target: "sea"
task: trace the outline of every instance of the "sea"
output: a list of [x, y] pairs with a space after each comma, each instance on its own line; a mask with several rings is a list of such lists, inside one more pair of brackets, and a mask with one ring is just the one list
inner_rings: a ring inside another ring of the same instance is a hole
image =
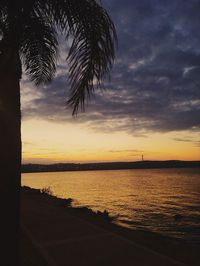
[[73, 198], [73, 206], [85, 206], [95, 211], [108, 211], [111, 216], [115, 217], [115, 222], [120, 225], [134, 229], [153, 231], [165, 235], [183, 239], [188, 242], [200, 245], [200, 168], [180, 169], [142, 169], [120, 170], [79, 171], [75, 172], [56, 172], [26, 173], [22, 174], [22, 185], [37, 189], [50, 188], [54, 195], [63, 198]]

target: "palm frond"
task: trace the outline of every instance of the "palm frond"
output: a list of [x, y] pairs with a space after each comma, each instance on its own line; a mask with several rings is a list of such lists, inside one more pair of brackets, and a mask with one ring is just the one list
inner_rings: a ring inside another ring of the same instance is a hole
[[93, 92], [96, 87], [100, 87], [104, 76], [108, 74], [112, 65], [115, 53], [115, 47], [117, 39], [114, 25], [106, 11], [93, 0], [48, 0], [47, 11], [51, 15], [52, 19], [56, 24], [66, 35], [67, 38], [69, 33], [73, 38], [73, 42], [68, 56], [69, 66], [70, 64], [69, 74], [71, 89], [70, 97], [67, 103], [73, 107], [73, 115], [78, 113], [79, 107], [84, 108], [85, 100], [87, 100]]
[[114, 25], [106, 11], [94, 0], [42, 0], [18, 1], [13, 9], [12, 0], [0, 0], [0, 34], [3, 34], [4, 29], [7, 25], [5, 21], [6, 11], [8, 11], [8, 27], [11, 27], [11, 35], [14, 34], [17, 45], [13, 49], [17, 49], [24, 64], [26, 72], [35, 83], [39, 84], [43, 82], [50, 81], [54, 76], [56, 68], [57, 49], [58, 45], [57, 38], [57, 32], [60, 31], [65, 34], [66, 40], [70, 36], [73, 40], [68, 56], [69, 67], [69, 76], [71, 88], [68, 104], [73, 107], [73, 115], [77, 114], [79, 107], [84, 108], [85, 100], [87, 100], [96, 88], [101, 87], [102, 80], [109, 72], [113, 63], [117, 39]]
[[36, 14], [34, 11], [31, 13], [31, 17], [24, 18], [23, 22], [25, 26], [23, 28], [23, 32], [21, 38], [20, 51], [20, 55], [25, 66], [26, 72], [30, 77], [31, 80], [35, 82], [36, 85], [42, 83], [51, 81], [55, 74], [56, 68], [57, 50], [58, 44], [56, 32], [54, 28], [48, 20], [43, 18], [40, 14]]

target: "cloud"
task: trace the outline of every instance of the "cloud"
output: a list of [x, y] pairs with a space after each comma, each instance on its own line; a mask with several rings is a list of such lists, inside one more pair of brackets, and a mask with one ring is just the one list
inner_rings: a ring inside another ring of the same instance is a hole
[[66, 58], [67, 47], [62, 39], [61, 59], [58, 63], [58, 73], [55, 79], [51, 84], [36, 88], [26, 80], [22, 82], [23, 118], [27, 119], [31, 117], [38, 117], [57, 122], [69, 122], [84, 123], [92, 129], [106, 132], [117, 131], [125, 131], [131, 134], [143, 136], [148, 132], [165, 132], [187, 130], [196, 131], [200, 129], [200, 50], [199, 42], [200, 36], [199, 26], [200, 22], [199, 10], [200, 1], [196, 0], [187, 1], [179, 0], [171, 1], [157, 0], [149, 1], [114, 0], [108, 1], [102, 0], [103, 4], [111, 15], [115, 23], [118, 34], [119, 46], [114, 67], [111, 74], [111, 81], [105, 81], [104, 85], [107, 90], [103, 93], [97, 91], [96, 96], [88, 106], [86, 113], [80, 114], [75, 121], [71, 116], [71, 110], [65, 104], [69, 90], [69, 85], [67, 81], [68, 69], [63, 58]]
[[190, 137], [182, 137], [184, 138], [176, 137], [178, 138], [173, 138], [173, 140], [180, 142], [193, 143], [194, 145], [194, 147], [200, 147], [200, 140], [198, 141]]

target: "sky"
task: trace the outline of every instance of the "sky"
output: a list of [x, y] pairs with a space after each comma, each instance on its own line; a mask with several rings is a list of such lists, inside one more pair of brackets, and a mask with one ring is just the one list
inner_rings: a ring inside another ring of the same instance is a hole
[[200, 21], [199, 11], [200, 7], [200, 0], [175, 0], [171, 1], [161, 0], [102, 0], [101, 2], [112, 18], [116, 27], [118, 38], [118, 48], [113, 68], [110, 74], [110, 78], [104, 81], [105, 91], [97, 91], [91, 101], [87, 104], [85, 113], [79, 113], [76, 118], [72, 117], [72, 110], [66, 106], [66, 101], [69, 94], [68, 69], [66, 58], [70, 44], [61, 39], [60, 52], [56, 77], [51, 84], [35, 87], [24, 74], [21, 84], [22, 126], [23, 163], [88, 162], [123, 161], [140, 161], [143, 153], [145, 160], [200, 160], [200, 33], [199, 29]]

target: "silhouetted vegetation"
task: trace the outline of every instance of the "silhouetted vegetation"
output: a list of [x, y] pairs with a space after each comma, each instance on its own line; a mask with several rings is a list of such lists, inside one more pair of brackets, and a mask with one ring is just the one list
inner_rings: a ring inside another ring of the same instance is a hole
[[69, 211], [75, 215], [77, 214], [81, 216], [79, 217], [90, 219], [88, 220], [96, 221], [100, 221], [109, 222], [113, 221], [116, 217], [110, 215], [108, 211], [106, 210], [102, 211], [98, 211], [96, 212], [91, 209], [87, 207], [72, 207], [72, 205], [73, 199], [71, 198], [64, 199], [62, 198], [56, 197], [53, 193], [50, 187], [46, 187], [42, 189], [35, 189], [25, 186], [22, 187], [22, 192], [25, 193], [32, 194], [40, 196], [43, 195], [45, 201], [45, 199], [53, 203], [57, 206], [64, 207], [66, 207], [68, 211]]
[[46, 187], [44, 188], [43, 188], [39, 191], [43, 194], [45, 194], [53, 196], [53, 193], [50, 187]]

